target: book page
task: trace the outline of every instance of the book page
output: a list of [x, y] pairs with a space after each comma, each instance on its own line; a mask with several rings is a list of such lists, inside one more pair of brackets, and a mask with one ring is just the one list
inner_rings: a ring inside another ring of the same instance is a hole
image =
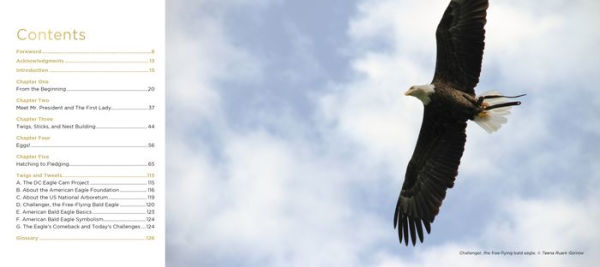
[[1, 99], [2, 103], [1, 179], [2, 201], [1, 241], [13, 266], [164, 266], [165, 213], [164, 210], [165, 163], [164, 156], [165, 133], [164, 42], [164, 1], [30, 1], [13, 1], [2, 8], [2, 41], [0, 63], [2, 67]]

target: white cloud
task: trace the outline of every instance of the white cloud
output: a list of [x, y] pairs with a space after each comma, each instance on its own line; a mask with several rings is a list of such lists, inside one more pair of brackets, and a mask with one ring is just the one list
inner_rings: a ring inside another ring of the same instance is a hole
[[[173, 266], [232, 264], [240, 261], [246, 264], [281, 266], [355, 265], [362, 251], [378, 236], [382, 236], [382, 227], [373, 215], [355, 213], [352, 201], [346, 192], [348, 172], [325, 153], [316, 152], [311, 144], [296, 137], [286, 140], [260, 128], [241, 132], [232, 131], [232, 122], [225, 119], [218, 80], [250, 82], [262, 78], [262, 62], [241, 47], [233, 45], [225, 32], [223, 19], [218, 14], [190, 18], [183, 16], [171, 24], [169, 35], [169, 107], [168, 192], [168, 265]], [[218, 144], [215, 152], [205, 140], [195, 140], [191, 132], [209, 126]], [[291, 120], [280, 114], [258, 114], [264, 119]], [[310, 49], [310, 44], [297, 35], [300, 41], [298, 49]], [[282, 123], [300, 129], [296, 122]], [[228, 7], [218, 6], [219, 11], [225, 14]], [[240, 7], [248, 5], [227, 3], [227, 6]], [[218, 5], [214, 2], [204, 2], [201, 5]], [[315, 250], [314, 244], [319, 244], [321, 250]], [[178, 6], [173, 8], [190, 8]]]
[[[595, 208], [600, 198], [599, 194], [595, 193], [583, 199], [562, 197], [542, 199], [529, 199], [513, 196], [507, 196], [495, 218], [487, 225], [486, 229], [482, 235], [463, 242], [448, 242], [440, 245], [417, 248], [412, 258], [408, 259], [386, 252], [379, 253], [374, 258], [373, 266], [452, 266], [457, 265], [466, 266], [590, 266], [599, 261], [600, 257], [596, 252], [600, 247], [600, 231], [595, 226], [600, 217], [600, 212]], [[480, 252], [489, 251], [506, 252], [530, 251], [535, 253], [552, 252], [583, 252], [583, 255], [534, 255], [530, 256], [522, 255], [460, 255], [461, 251]]]
[[598, 239], [600, 232], [595, 225], [600, 218], [600, 214], [595, 207], [600, 198], [597, 194], [583, 199], [559, 197], [548, 199], [528, 199], [514, 198], [506, 200], [501, 213], [502, 218], [498, 218], [489, 226], [485, 235], [486, 241], [505, 247], [510, 247], [523, 249], [532, 248], [539, 248], [548, 251], [563, 251], [574, 250], [587, 251], [589, 255], [584, 258], [599, 257], [591, 252], [598, 248], [600, 244]]
[[[170, 117], [175, 119], [168, 122], [174, 127], [189, 124], [191, 120], [208, 119], [219, 121], [221, 114], [221, 99], [218, 85], [218, 81], [231, 80], [233, 76], [237, 81], [254, 81], [262, 79], [262, 68], [260, 59], [254, 57], [230, 41], [225, 31], [223, 23], [223, 8], [210, 1], [191, 2], [187, 1], [177, 1], [169, 4], [170, 17], [167, 32], [168, 40], [167, 63], [168, 103]], [[238, 4], [248, 4], [240, 0]], [[182, 3], [191, 4], [191, 6], [186, 6]], [[262, 6], [261, 1], [256, 4]], [[211, 9], [211, 13], [204, 9]], [[234, 2], [228, 4], [234, 6]]]
[[[378, 238], [389, 232], [373, 215], [357, 213], [347, 192], [346, 171], [340, 168], [332, 168], [336, 163], [321, 162], [329, 159], [316, 155], [302, 143], [279, 139], [261, 131], [227, 136], [223, 148], [225, 160], [219, 163], [210, 161], [201, 150], [185, 148], [185, 144], [174, 145], [169, 160], [173, 162], [169, 175], [176, 178], [169, 185], [169, 213], [175, 222], [169, 233], [171, 245], [189, 255], [191, 259], [198, 259], [209, 253], [221, 258], [221, 264], [228, 259], [232, 261], [240, 260], [258, 263], [262, 261], [271, 266], [333, 266], [337, 265], [352, 266], [359, 262], [359, 254]], [[319, 244], [319, 249], [315, 251], [315, 244]]]

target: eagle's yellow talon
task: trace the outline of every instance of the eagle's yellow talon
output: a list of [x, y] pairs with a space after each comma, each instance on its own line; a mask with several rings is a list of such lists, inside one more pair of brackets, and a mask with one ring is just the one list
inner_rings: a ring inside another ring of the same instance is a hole
[[487, 119], [489, 116], [488, 112], [487, 111], [483, 111], [479, 113], [478, 116], [479, 117], [483, 119]]

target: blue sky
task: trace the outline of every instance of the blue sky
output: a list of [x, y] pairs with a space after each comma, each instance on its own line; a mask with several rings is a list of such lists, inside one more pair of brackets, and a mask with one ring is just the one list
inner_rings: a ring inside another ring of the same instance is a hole
[[[411, 85], [429, 83], [433, 74], [435, 55], [434, 30], [448, 1], [363, 0], [359, 1], [207, 0], [168, 0], [167, 5], [167, 144], [168, 174], [167, 195], [167, 266], [440, 266], [454, 263], [463, 266], [586, 266], [599, 261], [600, 238], [599, 219], [600, 154], [600, 95], [594, 84], [600, 68], [600, 31], [595, 27], [600, 3], [592, 0], [564, 1], [545, 1], [543, 7], [531, 1], [493, 1], [489, 10], [483, 70], [477, 93], [495, 89], [508, 94], [528, 93], [522, 106], [514, 108], [507, 125], [491, 136], [474, 123], [469, 123], [467, 143], [455, 187], [449, 192], [424, 244], [409, 248], [399, 245], [392, 224], [393, 213], [407, 163], [415, 144], [422, 116], [422, 103], [402, 94]], [[460, 250], [584, 250], [585, 256], [495, 257], [459, 256]]]

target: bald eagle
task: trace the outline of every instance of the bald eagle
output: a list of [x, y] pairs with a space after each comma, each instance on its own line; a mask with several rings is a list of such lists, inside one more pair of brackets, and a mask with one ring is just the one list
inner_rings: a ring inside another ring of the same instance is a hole
[[433, 81], [429, 84], [411, 87], [405, 94], [418, 98], [424, 104], [424, 113], [420, 131], [415, 149], [407, 167], [404, 181], [397, 204], [394, 217], [394, 228], [397, 227], [399, 240], [407, 245], [410, 238], [414, 247], [417, 237], [423, 242], [423, 228], [429, 233], [433, 222], [445, 197], [447, 189], [453, 187], [465, 145], [467, 120], [473, 120], [489, 133], [496, 131], [505, 122], [511, 106], [520, 105], [520, 101], [511, 101], [507, 99], [524, 96], [503, 96], [496, 92], [488, 92], [476, 98], [474, 88], [479, 81], [484, 46], [487, 0], [452, 0], [445, 11], [436, 31], [437, 49], [437, 59]]

